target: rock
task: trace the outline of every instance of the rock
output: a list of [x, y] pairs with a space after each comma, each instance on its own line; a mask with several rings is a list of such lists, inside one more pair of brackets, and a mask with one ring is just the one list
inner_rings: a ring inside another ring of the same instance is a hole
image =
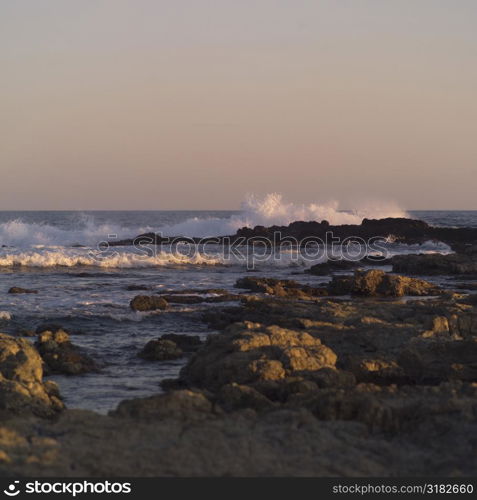
[[143, 420], [150, 420], [159, 421], [165, 419], [176, 419], [192, 421], [207, 418], [212, 416], [212, 403], [201, 393], [188, 390], [181, 390], [146, 398], [142, 398], [122, 401], [115, 411], [110, 412], [111, 416], [123, 418], [131, 418]]
[[477, 337], [467, 340], [436, 341], [431, 339], [416, 340], [409, 344], [402, 352], [399, 358], [399, 363], [416, 384], [434, 384], [451, 380], [459, 380], [471, 382], [477, 382]]
[[436, 253], [434, 254], [406, 255], [395, 255], [392, 259], [393, 272], [399, 272], [416, 275], [443, 275], [447, 274], [458, 275], [470, 275], [477, 274], [477, 255], [472, 253], [466, 254], [452, 254], [444, 255]]
[[244, 288], [254, 292], [263, 293], [280, 297], [303, 299], [309, 299], [313, 297], [327, 295], [326, 289], [322, 288], [315, 288], [299, 284], [299, 283], [293, 280], [280, 280], [272, 278], [265, 278], [255, 277], [245, 277], [238, 280], [235, 285], [238, 288]]
[[256, 411], [266, 411], [276, 407], [275, 404], [262, 394], [253, 388], [245, 385], [241, 385], [234, 383], [223, 385], [218, 394], [218, 402], [223, 409], [229, 412], [239, 410], [246, 408], [250, 408]]
[[94, 360], [83, 352], [76, 346], [71, 343], [69, 339], [69, 335], [61, 329], [54, 332], [50, 331], [44, 331], [38, 335], [37, 339], [36, 346], [45, 364], [46, 369], [49, 374], [59, 374], [76, 375], [91, 372], [98, 371], [98, 367]]
[[9, 294], [37, 294], [38, 292], [37, 290], [29, 289], [18, 287], [11, 287], [8, 291]]
[[247, 322], [230, 326], [222, 334], [209, 337], [203, 349], [197, 352], [182, 370], [180, 378], [190, 385], [215, 390], [226, 384], [235, 383], [242, 385], [265, 380], [279, 380], [298, 372], [319, 370], [324, 367], [332, 367], [336, 362], [336, 355], [318, 339], [306, 333], [289, 330], [273, 326], [266, 327], [262, 325]]
[[149, 341], [145, 346], [138, 354], [138, 356], [146, 360], [153, 361], [158, 361], [173, 360], [181, 357], [183, 353], [176, 343], [170, 340], [157, 339]]
[[396, 275], [388, 274], [380, 270], [370, 270], [368, 271], [356, 271], [353, 277], [334, 276], [328, 287], [329, 293], [333, 295], [345, 295], [349, 294], [367, 296], [382, 296], [401, 297], [405, 295], [414, 296], [437, 295], [443, 291], [437, 286], [423, 280]]
[[203, 343], [198, 335], [176, 334], [165, 334], [160, 337], [160, 340], [166, 340], [174, 342], [182, 351], [189, 352], [196, 351]]
[[131, 300], [130, 305], [131, 309], [144, 312], [145, 311], [162, 310], [166, 309], [168, 305], [167, 301], [163, 298], [159, 296], [154, 296], [138, 295]]
[[63, 405], [59, 398], [58, 389], [54, 383], [43, 383], [43, 376], [42, 361], [39, 354], [29, 342], [24, 339], [14, 338], [4, 334], [0, 334], [0, 410], [10, 413], [21, 414], [28, 412], [44, 417], [51, 416], [62, 409]]

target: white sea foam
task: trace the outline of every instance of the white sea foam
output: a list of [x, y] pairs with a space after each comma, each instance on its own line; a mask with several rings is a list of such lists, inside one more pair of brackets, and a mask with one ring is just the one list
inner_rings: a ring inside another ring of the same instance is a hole
[[[215, 245], [201, 248], [192, 245], [187, 247], [172, 248], [162, 247], [151, 247], [151, 255], [146, 255], [133, 247], [114, 247], [103, 253], [85, 248], [62, 248], [0, 249], [0, 267], [21, 268], [45, 268], [64, 267], [68, 268], [85, 266], [109, 269], [125, 269], [163, 267], [208, 266], [249, 266], [253, 263], [261, 267], [273, 267], [277, 268], [296, 267], [307, 267], [327, 259], [323, 246], [312, 250], [306, 255], [291, 248], [284, 248], [269, 255], [263, 255], [263, 249], [257, 248], [255, 254], [250, 254], [252, 247], [242, 247], [232, 252], [227, 252], [227, 246], [223, 249]], [[421, 253], [450, 253], [452, 249], [443, 243], [429, 241], [421, 245], [409, 245], [389, 243], [385, 245], [389, 257], [398, 254]], [[331, 247], [325, 252], [329, 254]]]
[[215, 265], [223, 263], [220, 259], [196, 252], [192, 255], [183, 255], [177, 252], [159, 252], [150, 258], [139, 253], [122, 251], [100, 254], [78, 249], [65, 249], [61, 250], [35, 250], [15, 252], [0, 252], [0, 267], [35, 267], [39, 268], [58, 267], [73, 267], [84, 266], [104, 268], [134, 268], [189, 265]]

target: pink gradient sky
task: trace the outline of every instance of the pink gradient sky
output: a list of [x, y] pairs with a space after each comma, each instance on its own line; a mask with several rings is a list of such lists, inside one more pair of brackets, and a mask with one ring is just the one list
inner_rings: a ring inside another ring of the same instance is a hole
[[236, 209], [246, 192], [260, 194], [277, 191], [295, 202], [324, 202], [337, 198], [345, 209], [367, 198], [395, 201], [405, 209], [477, 209], [475, 192], [477, 185], [477, 2], [470, 0], [359, 0], [241, 0], [167, 0], [1, 0], [0, 5], [0, 209]]

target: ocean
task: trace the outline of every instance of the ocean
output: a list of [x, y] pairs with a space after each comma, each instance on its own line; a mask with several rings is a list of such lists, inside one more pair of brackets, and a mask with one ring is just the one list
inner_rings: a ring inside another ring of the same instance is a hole
[[[210, 332], [201, 320], [205, 308], [219, 307], [215, 304], [175, 305], [165, 312], [141, 313], [130, 310], [129, 302], [138, 293], [125, 288], [130, 285], [148, 285], [155, 292], [192, 288], [221, 288], [232, 290], [236, 280], [250, 270], [240, 259], [225, 259], [218, 249], [211, 248], [203, 255], [195, 249], [185, 248], [179, 253], [161, 249], [153, 255], [140, 253], [130, 247], [115, 247], [105, 250], [101, 243], [134, 236], [149, 231], [160, 232], [166, 235], [207, 236], [233, 234], [240, 227], [257, 225], [286, 224], [295, 220], [329, 220], [332, 224], [359, 223], [363, 217], [409, 216], [436, 225], [460, 227], [477, 227], [477, 211], [410, 211], [405, 213], [393, 208], [376, 208], [361, 212], [341, 212], [334, 205], [298, 207], [284, 204], [275, 198], [264, 203], [250, 203], [239, 211], [59, 211], [0, 212], [0, 331], [11, 334], [34, 329], [44, 322], [59, 324], [71, 332], [71, 340], [86, 350], [102, 367], [101, 372], [77, 376], [56, 375], [49, 378], [56, 381], [68, 407], [89, 409], [104, 413], [115, 407], [121, 400], [151, 395], [160, 391], [160, 380], [176, 377], [185, 360], [150, 362], [137, 358], [137, 353], [148, 341], [167, 333], [195, 334], [205, 338]], [[285, 250], [279, 259], [259, 263], [253, 270], [258, 275], [293, 279], [315, 284], [328, 279], [304, 274], [303, 270], [316, 262], [290, 255]], [[423, 245], [402, 245], [389, 242], [389, 253], [450, 252], [446, 245], [430, 242]], [[15, 295], [6, 293], [13, 286], [35, 289], [39, 293]]]

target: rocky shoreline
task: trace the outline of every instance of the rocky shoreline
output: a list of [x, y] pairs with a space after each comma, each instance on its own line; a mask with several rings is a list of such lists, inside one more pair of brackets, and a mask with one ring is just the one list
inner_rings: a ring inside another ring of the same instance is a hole
[[[460, 243], [477, 243], [477, 230], [431, 229], [456, 245], [457, 253], [446, 255], [401, 256], [391, 259], [392, 273], [373, 268], [371, 262], [320, 265], [309, 271], [310, 284], [304, 285], [294, 281], [245, 275], [237, 279], [235, 295], [223, 291], [214, 295], [214, 307], [204, 310], [203, 319], [214, 330], [205, 343], [194, 337], [159, 336], [137, 354], [152, 363], [184, 355], [187, 361], [177, 378], [162, 382], [163, 392], [151, 397], [124, 401], [106, 416], [87, 411], [65, 409], [57, 385], [43, 379], [45, 370], [77, 374], [97, 369], [95, 363], [71, 343], [66, 332], [53, 328], [38, 331], [36, 348], [26, 339], [0, 335], [0, 473], [11, 476], [464, 476], [477, 474], [477, 296], [425, 280], [422, 276], [457, 276], [466, 280], [467, 292], [477, 280], [477, 253], [474, 246], [459, 247]], [[173, 303], [206, 303], [211, 298], [207, 291], [190, 290], [182, 294], [147, 294], [147, 289], [133, 286], [143, 294], [132, 298], [131, 309], [166, 311]], [[428, 239], [429, 229], [421, 225], [411, 232], [412, 223], [402, 234], [406, 241]], [[288, 226], [301, 232], [303, 222]], [[329, 276], [325, 285], [316, 277]]]

